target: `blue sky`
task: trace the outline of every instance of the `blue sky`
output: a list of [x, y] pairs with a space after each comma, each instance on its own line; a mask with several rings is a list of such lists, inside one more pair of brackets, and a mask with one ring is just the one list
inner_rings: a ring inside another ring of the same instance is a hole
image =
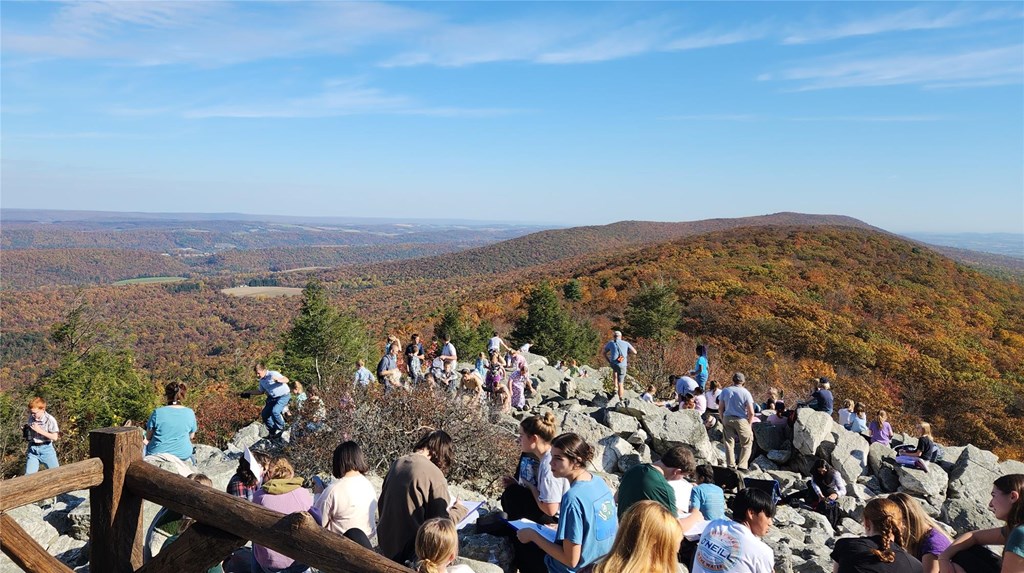
[[484, 219], [594, 225], [625, 219], [676, 221], [788, 211], [846, 214], [894, 231], [1024, 232], [1024, 6], [1014, 3], [477, 3], [193, 2], [2, 3], [2, 196], [3, 207], [140, 211], [179, 211]]

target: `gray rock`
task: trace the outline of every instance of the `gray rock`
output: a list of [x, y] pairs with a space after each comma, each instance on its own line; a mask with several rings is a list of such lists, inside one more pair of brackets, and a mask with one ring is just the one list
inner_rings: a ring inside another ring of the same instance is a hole
[[811, 456], [815, 455], [818, 449], [823, 443], [831, 438], [834, 422], [828, 414], [815, 411], [809, 408], [799, 408], [793, 431], [793, 443], [796, 450], [805, 455]]
[[469, 535], [461, 535], [459, 541], [459, 556], [479, 562], [494, 564], [506, 573], [510, 571], [514, 551], [511, 538], [494, 536], [485, 534], [473, 534]]
[[69, 536], [60, 536], [46, 547], [47, 552], [56, 557], [62, 562], [70, 567], [75, 567], [84, 564], [88, 561], [88, 554], [86, 550], [87, 542], [75, 539]]
[[612, 431], [600, 423], [592, 417], [582, 413], [566, 412], [560, 412], [556, 413], [556, 418], [561, 416], [558, 422], [562, 432], [570, 432], [578, 434], [585, 441], [591, 444], [595, 444], [608, 435], [612, 434]]
[[958, 535], [968, 531], [998, 527], [1003, 524], [996, 519], [992, 513], [978, 503], [962, 498], [946, 500], [942, 505], [940, 516], [941, 521], [951, 526]]
[[[603, 454], [600, 461], [602, 470], [607, 473], [613, 473], [619, 471], [619, 459], [623, 456], [630, 454], [636, 454], [635, 450], [631, 444], [619, 436], [609, 436], [599, 441], [598, 444], [603, 447]], [[599, 461], [595, 458], [595, 462]]]
[[796, 510], [789, 506], [779, 504], [776, 509], [776, 514], [774, 518], [774, 523], [776, 527], [783, 528], [797, 526], [802, 526], [806, 521], [805, 517]]
[[998, 463], [998, 458], [990, 452], [978, 449], [972, 445], [968, 445], [962, 451], [949, 473], [948, 496], [952, 498], [966, 498], [974, 501], [987, 503], [990, 496], [992, 482], [1001, 475], [1001, 469]]
[[865, 532], [864, 528], [860, 521], [844, 516], [838, 525], [839, 533], [847, 535], [858, 536], [863, 536]]
[[67, 514], [70, 524], [70, 535], [75, 539], [85, 541], [89, 540], [91, 519], [91, 508], [89, 499], [86, 499]]
[[698, 413], [692, 409], [678, 412], [665, 411], [663, 415], [655, 417], [645, 416], [642, 422], [645, 430], [651, 437], [652, 447], [658, 454], [663, 454], [671, 448], [677, 445], [687, 445], [693, 448], [699, 461], [709, 461], [713, 463], [718, 458], [715, 450], [708, 438], [706, 430]]
[[637, 418], [611, 410], [605, 409], [598, 416], [599, 421], [620, 436], [625, 437], [634, 433], [640, 429], [640, 424]]
[[635, 467], [644, 463], [640, 455], [634, 453], [621, 456], [617, 462], [617, 471], [623, 474]]
[[766, 470], [769, 475], [774, 479], [779, 482], [781, 490], [785, 493], [792, 489], [798, 488], [802, 489], [807, 480], [798, 473], [784, 470]]
[[882, 461], [885, 457], [894, 459], [896, 455], [895, 451], [890, 447], [884, 444], [878, 442], [870, 444], [868, 451], [868, 462], [871, 474], [877, 474], [883, 465]]
[[459, 556], [454, 563], [465, 565], [475, 573], [506, 573], [505, 569], [498, 565], [486, 562], [469, 559]]
[[765, 471], [772, 470], [778, 470], [779, 468], [778, 464], [777, 464], [769, 458], [764, 455], [760, 455], [755, 459], [753, 460], [752, 464], [758, 468]]
[[30, 504], [7, 511], [6, 514], [14, 519], [25, 531], [28, 535], [43, 547], [47, 547], [57, 539], [60, 535], [56, 528], [48, 522], [44, 520], [44, 510], [35, 504]]
[[900, 479], [895, 469], [889, 466], [881, 467], [876, 476], [879, 480], [885, 493], [889, 493], [896, 492], [900, 486]]
[[899, 477], [900, 491], [913, 495], [923, 496], [931, 501], [940, 503], [945, 497], [948, 484], [948, 475], [936, 467], [927, 472], [922, 470], [899, 466], [896, 471]]
[[642, 420], [647, 417], [655, 418], [663, 415], [669, 411], [667, 408], [648, 402], [638, 399], [629, 398], [616, 405], [614, 410], [618, 413], [626, 415]]
[[999, 463], [999, 471], [1001, 475], [1020, 474], [1024, 474], [1024, 462], [1009, 459]]
[[753, 425], [753, 432], [757, 446], [763, 451], [768, 451], [781, 449], [783, 443], [789, 439], [789, 430], [788, 426], [777, 426], [772, 424], [762, 423], [758, 423]]
[[245, 447], [251, 447], [270, 434], [263, 423], [259, 422], [254, 422], [238, 430], [228, 444], [228, 451], [242, 452]]
[[839, 432], [835, 447], [830, 454], [832, 465], [848, 484], [856, 483], [857, 479], [866, 473], [868, 468], [868, 443], [861, 435], [842, 429]]
[[840, 510], [841, 514], [859, 523], [866, 505], [866, 502], [861, 501], [852, 496], [846, 495], [847, 496], [842, 496], [837, 500], [837, 504]]
[[777, 464], [786, 464], [792, 459], [793, 451], [792, 449], [775, 449], [768, 451], [767, 458]]

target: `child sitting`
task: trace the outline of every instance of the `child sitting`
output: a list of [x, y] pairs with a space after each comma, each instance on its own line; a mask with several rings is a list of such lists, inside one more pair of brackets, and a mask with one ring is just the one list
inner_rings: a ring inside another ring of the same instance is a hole
[[433, 518], [424, 522], [417, 532], [415, 539], [415, 550], [418, 563], [416, 569], [417, 573], [473, 573], [472, 569], [465, 565], [450, 565], [458, 557], [458, 540], [457, 533], [454, 523], [448, 518]]

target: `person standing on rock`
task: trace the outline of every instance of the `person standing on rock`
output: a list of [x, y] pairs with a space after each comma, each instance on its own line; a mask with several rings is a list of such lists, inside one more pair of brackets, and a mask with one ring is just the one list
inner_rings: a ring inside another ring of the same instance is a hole
[[458, 358], [456, 347], [451, 341], [450, 335], [446, 334], [444, 336], [444, 344], [440, 352], [439, 357], [444, 363], [446, 372], [455, 372]]
[[706, 346], [702, 344], [696, 346], [695, 351], [697, 356], [694, 368], [688, 374], [693, 377], [699, 387], [703, 390], [708, 380], [709, 372], [709, 367]]
[[59, 427], [55, 418], [46, 411], [46, 401], [40, 397], [34, 397], [28, 404], [29, 411], [28, 423], [23, 426], [23, 435], [28, 442], [27, 457], [25, 475], [35, 474], [39, 469], [40, 462], [45, 464], [48, 470], [59, 466], [56, 452], [52, 442], [59, 438]]
[[616, 386], [617, 394], [620, 400], [624, 398], [624, 383], [627, 370], [629, 353], [636, 355], [637, 353], [634, 347], [629, 343], [622, 339], [622, 333], [617, 330], [613, 332], [613, 338], [604, 346], [603, 355], [608, 362], [614, 374]]
[[[736, 372], [733, 376], [733, 385], [723, 389], [718, 398], [719, 407], [722, 413], [724, 422], [723, 439], [726, 451], [726, 464], [731, 469], [747, 470], [749, 459], [752, 453], [753, 437], [752, 426], [755, 416], [754, 401], [749, 391], [744, 387], [745, 377], [744, 373]], [[737, 454], [737, 445], [739, 449]]]
[[492, 359], [499, 355], [501, 348], [503, 347], [508, 351], [513, 350], [502, 340], [497, 331], [493, 331], [491, 337], [488, 341], [487, 347], [488, 357]]
[[773, 550], [761, 540], [771, 528], [775, 512], [775, 508], [770, 494], [756, 489], [743, 489], [733, 499], [733, 520], [723, 519], [712, 521], [705, 529], [698, 544], [691, 573], [773, 573], [775, 562]]
[[422, 362], [425, 357], [425, 353], [419, 334], [413, 334], [410, 343], [405, 349], [405, 356], [408, 373], [411, 383], [415, 385], [423, 381]]
[[273, 440], [279, 438], [285, 428], [285, 422], [283, 416], [283, 412], [290, 400], [291, 391], [288, 384], [290, 380], [277, 371], [270, 371], [263, 362], [258, 362], [254, 367], [255, 373], [259, 380], [259, 387], [257, 392], [247, 391], [240, 393], [241, 397], [248, 398], [255, 394], [267, 394], [267, 400], [260, 415], [270, 434], [267, 439]]

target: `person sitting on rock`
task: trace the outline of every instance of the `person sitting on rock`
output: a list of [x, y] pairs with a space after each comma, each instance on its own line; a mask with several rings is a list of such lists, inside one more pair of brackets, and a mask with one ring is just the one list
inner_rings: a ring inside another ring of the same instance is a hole
[[854, 412], [855, 406], [854, 400], [846, 399], [843, 403], [843, 408], [838, 409], [838, 423], [845, 428], [850, 424]]
[[[940, 573], [1018, 573], [1024, 570], [1024, 474], [1008, 474], [996, 479], [993, 483], [989, 508], [997, 519], [1004, 521], [1004, 527], [972, 531], [960, 535], [939, 555]], [[983, 546], [1003, 545], [1001, 564], [999, 559]]]
[[952, 542], [938, 524], [926, 514], [920, 502], [905, 493], [892, 493], [886, 498], [895, 503], [900, 507], [902, 518], [902, 545], [907, 552], [922, 562], [924, 573], [939, 573], [939, 566], [938, 557]]
[[343, 535], [365, 547], [373, 549], [369, 538], [376, 534], [377, 493], [365, 475], [369, 471], [369, 467], [358, 444], [353, 441], [347, 441], [337, 446], [333, 453], [332, 462], [332, 474], [335, 478], [330, 484], [315, 500], [314, 505], [319, 515], [321, 525], [326, 529]]
[[478, 405], [482, 402], [484, 397], [483, 380], [475, 369], [464, 368], [460, 370], [461, 377], [459, 385], [460, 393], [463, 399], [464, 403]]
[[830, 380], [826, 377], [821, 377], [816, 382], [816, 387], [807, 406], [816, 411], [823, 412], [831, 416], [833, 412], [834, 404], [834, 398], [830, 388]]
[[448, 518], [433, 518], [424, 522], [416, 532], [415, 541], [415, 551], [417, 560], [416, 573], [475, 573], [468, 565], [451, 565], [458, 556], [458, 538], [455, 524]]
[[735, 497], [732, 506], [734, 519], [719, 519], [711, 522], [705, 529], [697, 546], [691, 573], [770, 573], [774, 571], [775, 560], [773, 550], [761, 540], [770, 530], [775, 512], [771, 494], [753, 488], [741, 490]]
[[712, 466], [706, 464], [697, 467], [695, 471], [696, 484], [691, 490], [689, 506], [691, 512], [699, 512], [705, 520], [710, 521], [725, 518], [725, 501], [723, 488], [714, 483], [714, 471]]
[[[693, 486], [687, 481], [692, 475], [697, 465], [689, 446], [675, 446], [657, 461], [652, 464], [640, 464], [632, 467], [622, 477], [616, 497], [618, 503], [620, 521], [632, 505], [647, 499], [658, 502], [674, 515], [679, 515], [681, 504], [683, 512], [689, 510], [690, 496]], [[700, 512], [694, 512], [678, 521], [686, 532], [703, 518]], [[670, 482], [681, 482], [685, 486], [676, 490]], [[681, 499], [675, 499], [677, 490]]]
[[[285, 457], [277, 457], [270, 462], [266, 472], [266, 480], [253, 496], [253, 503], [284, 514], [309, 511], [313, 504], [313, 497], [309, 490], [302, 487], [303, 478], [295, 476], [293, 467]], [[301, 573], [307, 571], [308, 567], [281, 553], [254, 543], [253, 548], [253, 571], [268, 573]]]
[[198, 429], [195, 412], [182, 404], [187, 391], [186, 383], [172, 382], [165, 385], [165, 397], [168, 405], [155, 409], [146, 424], [146, 455], [170, 454], [183, 461], [188, 461], [195, 465], [194, 448], [192, 442]]
[[[519, 427], [519, 442], [521, 457], [514, 476], [502, 478], [504, 489], [500, 499], [503, 514], [499, 516], [507, 520], [528, 519], [543, 525], [557, 524], [562, 499], [570, 486], [567, 479], [553, 476], [551, 464], [552, 458], [552, 442], [557, 432], [557, 423], [554, 414], [549, 411], [541, 415], [532, 416], [522, 421]], [[530, 543], [521, 543], [517, 541], [514, 545], [513, 567], [523, 573], [546, 573], [545, 554], [537, 545]], [[503, 523], [493, 524], [493, 514], [482, 518], [477, 523], [477, 532], [490, 532], [500, 535], [514, 535], [515, 531]]]
[[918, 436], [918, 443], [916, 447], [912, 447], [908, 445], [897, 446], [895, 462], [901, 466], [919, 469], [927, 472], [929, 468], [928, 462], [934, 462], [938, 454], [938, 446], [934, 443], [931, 430], [931, 425], [927, 422], [922, 421], [917, 424], [916, 429]]
[[877, 414], [877, 421], [874, 421], [869, 424], [869, 429], [871, 436], [870, 443], [880, 443], [889, 447], [893, 434], [893, 430], [888, 421], [888, 416], [886, 410], [879, 410]]
[[247, 447], [243, 452], [235, 473], [230, 479], [226, 488], [227, 493], [251, 501], [255, 493], [263, 481], [265, 470], [271, 460], [271, 456], [261, 451], [252, 451]]
[[837, 539], [831, 555], [834, 573], [922, 573], [922, 563], [911, 555], [900, 545], [902, 537], [902, 514], [899, 506], [892, 501], [884, 498], [876, 498], [869, 501], [863, 512], [862, 522], [865, 530], [865, 537]]
[[817, 458], [814, 463], [811, 470], [811, 478], [806, 489], [790, 494], [783, 498], [783, 502], [792, 504], [802, 501], [819, 513], [825, 516], [833, 527], [838, 522], [839, 516], [837, 502], [839, 497], [846, 495], [846, 484], [842, 476], [823, 459]]
[[785, 427], [789, 425], [789, 417], [785, 407], [785, 402], [781, 400], [775, 401], [775, 403], [771, 414], [765, 419], [766, 423], [774, 426]]
[[554, 542], [548, 541], [536, 529], [526, 528], [517, 531], [517, 538], [522, 543], [534, 543], [547, 554], [545, 560], [549, 573], [576, 573], [606, 554], [611, 550], [617, 527], [615, 504], [612, 493], [604, 481], [599, 477], [592, 475], [586, 468], [593, 458], [594, 449], [577, 434], [567, 433], [558, 436], [552, 441], [551, 460], [552, 474], [556, 477], [566, 478], [571, 484], [560, 503], [560, 516]]
[[869, 431], [867, 422], [866, 405], [862, 402], [858, 402], [856, 405], [848, 423], [845, 427], [849, 431], [864, 435]]
[[595, 563], [588, 573], [675, 573], [677, 569], [677, 553], [683, 537], [684, 530], [675, 516], [660, 503], [650, 500], [643, 500], [633, 505], [622, 517], [610, 552]]
[[378, 504], [379, 518], [377, 527], [380, 552], [386, 557], [401, 564], [415, 557], [415, 533], [426, 520], [436, 517], [447, 517], [458, 523], [467, 515], [467, 508], [451, 498], [445, 476], [454, 458], [454, 452], [451, 437], [442, 430], [434, 430], [423, 435], [413, 447], [413, 453], [400, 457], [393, 463], [384, 480]]

